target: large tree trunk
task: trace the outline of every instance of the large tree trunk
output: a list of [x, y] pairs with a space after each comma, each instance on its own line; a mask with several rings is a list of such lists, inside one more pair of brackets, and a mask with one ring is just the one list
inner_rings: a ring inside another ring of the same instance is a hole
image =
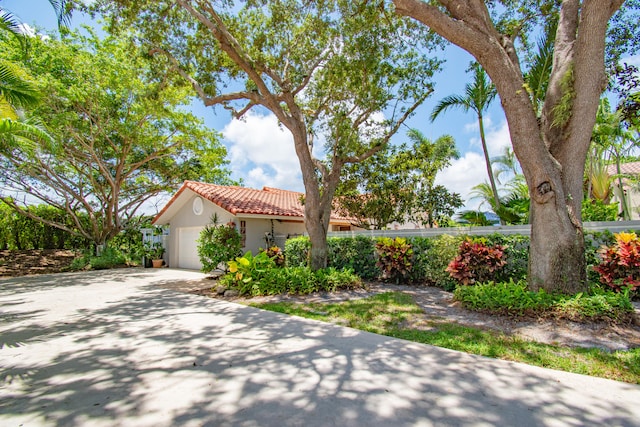
[[306, 215], [305, 224], [310, 240], [311, 245], [310, 258], [310, 266], [312, 270], [319, 270], [327, 267], [328, 252], [328, 248], [326, 235], [327, 231], [324, 228], [317, 214], [313, 212], [309, 212], [309, 209], [305, 208]]
[[438, 2], [441, 8], [420, 0], [394, 0], [397, 13], [411, 17], [423, 23], [448, 40], [471, 53], [487, 72], [495, 85], [506, 115], [514, 151], [522, 166], [531, 196], [531, 214], [532, 232], [529, 262], [529, 286], [533, 289], [570, 292], [586, 289], [586, 266], [581, 219], [582, 183], [585, 163], [599, 98], [604, 88], [604, 50], [606, 31], [609, 20], [624, 0], [562, 0], [560, 8], [560, 16], [554, 49], [553, 65], [540, 123], [525, 88], [524, 79], [513, 40], [508, 36], [499, 33], [493, 23], [485, 2], [449, 0]]
[[[535, 290], [543, 289], [549, 292], [559, 291], [565, 293], [573, 293], [586, 290], [586, 263], [584, 254], [585, 246], [582, 228], [576, 225], [577, 219], [572, 217], [567, 204], [554, 195], [545, 203], [539, 203], [540, 197], [532, 197], [530, 210], [531, 222], [531, 235], [528, 272], [529, 288]], [[556, 188], [561, 187], [563, 183], [557, 182], [550, 186]]]

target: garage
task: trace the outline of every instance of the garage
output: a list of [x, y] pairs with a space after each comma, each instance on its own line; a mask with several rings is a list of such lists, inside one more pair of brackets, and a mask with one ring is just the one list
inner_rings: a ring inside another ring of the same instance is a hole
[[197, 253], [197, 240], [201, 231], [202, 231], [204, 227], [182, 227], [177, 229], [178, 238], [177, 259], [177, 267], [187, 269], [200, 270], [202, 266]]

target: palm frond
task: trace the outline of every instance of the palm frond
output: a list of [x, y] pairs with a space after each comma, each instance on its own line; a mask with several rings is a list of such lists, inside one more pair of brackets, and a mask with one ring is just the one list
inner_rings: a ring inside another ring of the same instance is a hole
[[525, 76], [526, 83], [535, 111], [539, 114], [544, 101], [549, 79], [552, 69], [552, 64], [557, 24], [557, 20], [551, 19], [548, 23], [543, 36], [538, 40], [537, 44], [538, 50], [532, 59], [530, 67]]
[[442, 113], [452, 108], [462, 108], [465, 112], [469, 110], [471, 106], [467, 98], [463, 97], [459, 95], [449, 95], [444, 98], [437, 103], [432, 112], [430, 117], [431, 121], [435, 121], [436, 118]]
[[25, 70], [16, 64], [0, 58], [0, 96], [13, 107], [28, 107], [37, 104], [41, 96], [37, 86], [29, 77]]
[[469, 224], [475, 226], [489, 226], [493, 225], [491, 221], [489, 221], [484, 213], [479, 211], [474, 211], [468, 210], [466, 211], [460, 212], [457, 216], [458, 221]]
[[34, 120], [31, 121], [25, 120], [0, 119], [0, 153], [13, 149], [18, 148], [29, 150], [33, 149], [37, 144], [49, 144], [53, 141], [52, 137], [40, 123]]

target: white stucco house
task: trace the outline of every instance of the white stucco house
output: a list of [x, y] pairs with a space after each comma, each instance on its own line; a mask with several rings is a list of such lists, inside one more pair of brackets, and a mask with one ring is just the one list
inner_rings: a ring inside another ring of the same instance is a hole
[[[219, 224], [233, 222], [243, 238], [243, 251], [252, 251], [255, 255], [259, 248], [265, 248], [268, 244], [267, 239], [271, 239], [269, 243], [284, 247], [284, 243], [287, 238], [304, 234], [306, 231], [304, 223], [304, 208], [301, 201], [304, 193], [265, 187], [260, 190], [235, 186], [224, 186], [191, 181], [186, 181], [153, 220], [153, 225], [169, 225], [169, 233], [165, 240], [166, 244], [165, 260], [170, 267], [200, 270], [201, 265], [197, 252], [197, 238], [204, 227], [210, 223], [215, 213]], [[332, 212], [330, 223], [330, 231], [346, 231], [352, 228], [348, 219]]]

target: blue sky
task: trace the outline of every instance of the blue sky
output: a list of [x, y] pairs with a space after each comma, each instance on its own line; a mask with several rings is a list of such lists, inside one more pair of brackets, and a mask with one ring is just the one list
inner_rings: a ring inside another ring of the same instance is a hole
[[[247, 115], [243, 122], [232, 121], [228, 113], [221, 108], [206, 108], [198, 100], [192, 106], [193, 113], [203, 118], [207, 125], [223, 134], [223, 142], [227, 148], [234, 178], [243, 178], [245, 185], [254, 188], [269, 186], [304, 192], [297, 159], [290, 135], [278, 127], [275, 117], [261, 112], [253, 112]], [[466, 203], [466, 208], [477, 208], [479, 200], [469, 200], [469, 190], [476, 184], [488, 179], [478, 135], [477, 119], [473, 113], [466, 114], [453, 110], [444, 113], [432, 124], [428, 117], [438, 100], [450, 94], [462, 94], [466, 83], [472, 78], [466, 72], [472, 57], [454, 45], [445, 51], [446, 62], [435, 80], [435, 92], [419, 109], [415, 115], [392, 141], [397, 143], [405, 140], [405, 133], [410, 128], [417, 128], [432, 140], [448, 133], [455, 138], [461, 157], [439, 175], [436, 181], [451, 190], [460, 193]], [[49, 30], [57, 29], [56, 18], [47, 0], [0, 0], [0, 5], [16, 14], [24, 23]], [[498, 100], [496, 100], [485, 117], [485, 124], [490, 155], [497, 156], [505, 145], [509, 145], [508, 128]], [[77, 12], [72, 19], [72, 27], [93, 22]]]

